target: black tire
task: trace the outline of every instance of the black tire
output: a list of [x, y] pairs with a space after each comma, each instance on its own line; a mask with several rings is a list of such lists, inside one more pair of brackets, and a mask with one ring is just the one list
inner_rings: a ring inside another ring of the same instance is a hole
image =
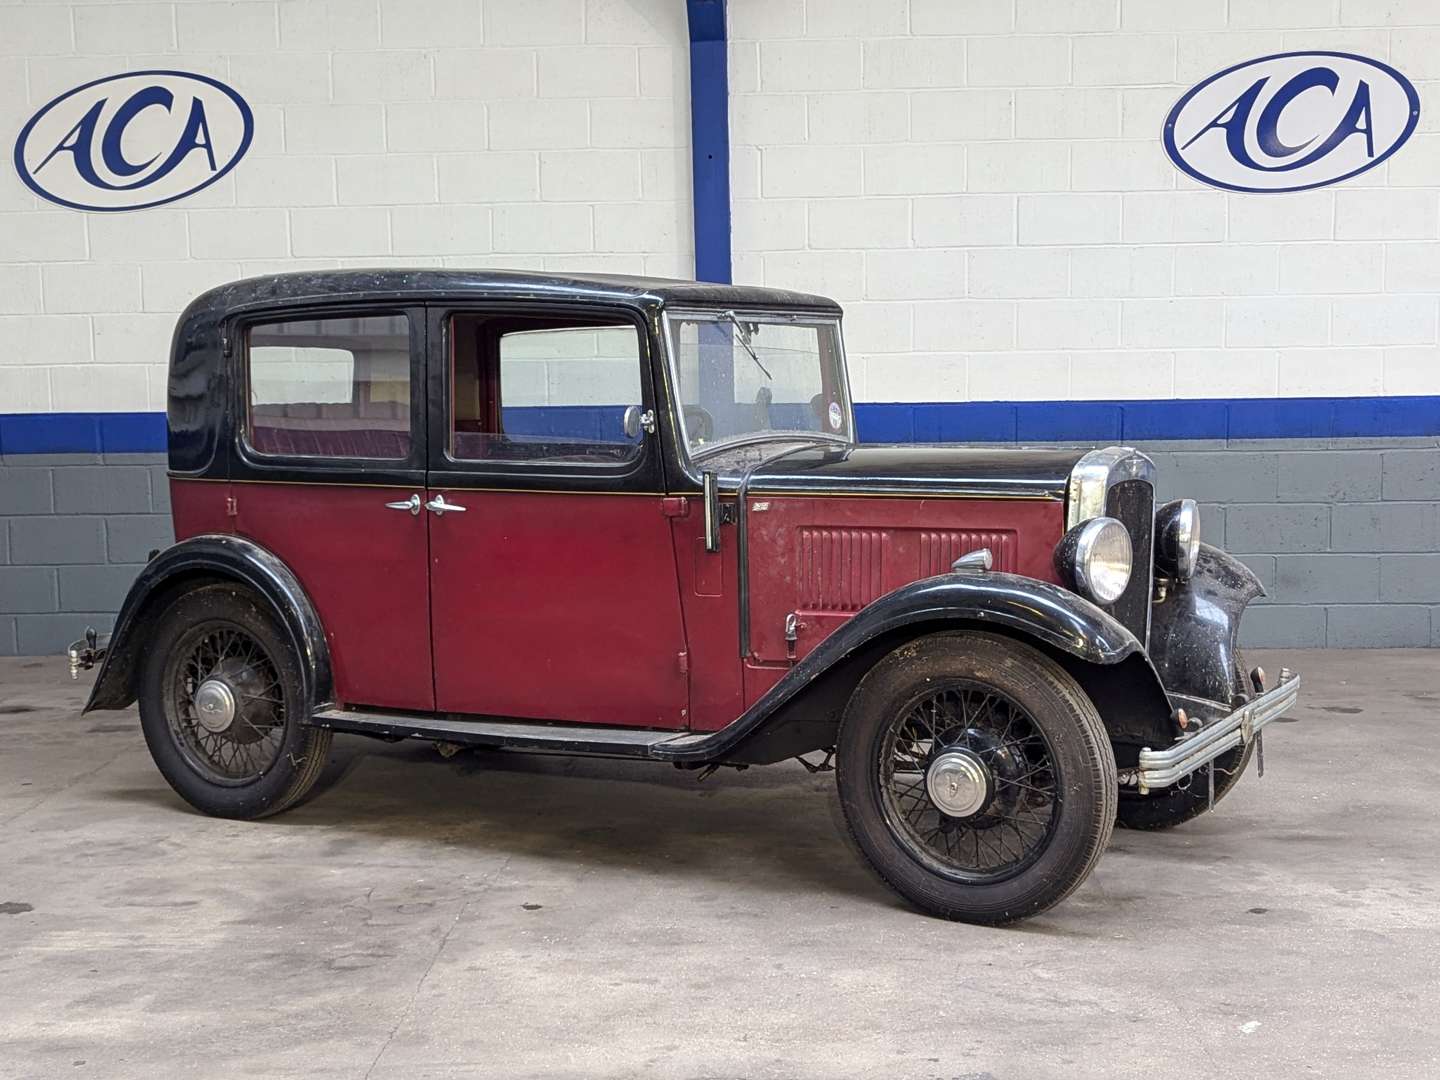
[[[142, 728], [153, 759], [169, 785], [192, 807], [219, 818], [254, 819], [277, 813], [301, 800], [314, 784], [327, 762], [331, 731], [302, 724], [306, 701], [297, 658], [275, 621], [251, 591], [239, 586], [217, 583], [181, 595], [161, 615], [141, 670], [138, 697]], [[222, 731], [210, 731], [199, 721], [194, 692], [204, 681], [223, 681], [236, 702], [231, 723]]]
[[[1062, 668], [1038, 650], [1017, 641], [988, 634], [961, 632], [930, 635], [905, 644], [876, 664], [856, 688], [841, 724], [836, 757], [838, 799], [854, 845], [883, 882], [920, 910], [953, 920], [996, 926], [1034, 915], [1062, 901], [1085, 880], [1107, 845], [1116, 816], [1117, 774], [1108, 734], [1093, 703]], [[934, 801], [930, 779], [940, 753], [970, 755], [989, 764], [984, 807], [959, 817], [944, 813]], [[903, 773], [926, 777], [924, 784], [896, 780], [896, 761], [913, 765]], [[931, 738], [915, 738], [921, 721], [929, 727]], [[1016, 835], [1014, 855], [1009, 854], [1007, 827]], [[973, 834], [974, 856], [964, 850]], [[998, 847], [1002, 858], [987, 867]], [[929, 842], [922, 834], [935, 822]], [[1003, 725], [997, 744], [992, 733]]]
[[[1132, 790], [1121, 791], [1117, 809], [1117, 826], [1135, 831], [1160, 831], [1170, 829], [1195, 819], [1210, 808], [1209, 783], [1206, 769], [1201, 769], [1190, 776], [1187, 782], [1144, 795]], [[1236, 785], [1250, 764], [1254, 750], [1253, 743], [1228, 752], [1215, 760], [1214, 803], [1218, 804]], [[1249, 685], [1244, 658], [1236, 652], [1236, 676], [1242, 685]]]

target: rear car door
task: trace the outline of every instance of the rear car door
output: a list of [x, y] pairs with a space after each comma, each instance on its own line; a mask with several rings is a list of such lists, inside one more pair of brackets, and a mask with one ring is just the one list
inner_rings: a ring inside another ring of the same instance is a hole
[[540, 308], [492, 307], [432, 309], [429, 525], [436, 706], [441, 711], [584, 723], [676, 729], [687, 726], [688, 687], [684, 633], [657, 438], [648, 433], [655, 407], [646, 333], [637, 313], [584, 306], [569, 312], [550, 305]]
[[239, 404], [237, 445], [232, 467], [234, 529], [272, 551], [295, 572], [325, 625], [339, 704], [422, 710], [434, 708], [430, 635], [426, 520], [422, 510], [425, 470], [424, 308], [393, 306], [256, 314], [236, 326]]

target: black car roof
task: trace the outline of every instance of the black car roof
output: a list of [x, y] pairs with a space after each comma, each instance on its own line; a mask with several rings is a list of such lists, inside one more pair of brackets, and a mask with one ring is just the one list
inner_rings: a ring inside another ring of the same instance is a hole
[[617, 274], [553, 273], [483, 269], [387, 268], [307, 271], [262, 276], [239, 280], [211, 289], [192, 302], [181, 320], [219, 318], [237, 309], [273, 304], [476, 297], [624, 302], [634, 305], [674, 304], [737, 307], [787, 307], [839, 313], [839, 305], [826, 297], [780, 289]]

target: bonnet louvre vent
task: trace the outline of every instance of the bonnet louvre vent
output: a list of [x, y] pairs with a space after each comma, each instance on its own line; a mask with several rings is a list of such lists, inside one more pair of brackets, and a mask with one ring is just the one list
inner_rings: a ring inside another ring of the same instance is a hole
[[1014, 573], [1017, 565], [1017, 534], [1010, 530], [939, 530], [801, 527], [797, 532], [797, 605], [800, 610], [820, 612], [855, 612], [902, 584], [951, 571], [951, 564], [963, 554], [988, 546], [994, 557], [993, 570]]

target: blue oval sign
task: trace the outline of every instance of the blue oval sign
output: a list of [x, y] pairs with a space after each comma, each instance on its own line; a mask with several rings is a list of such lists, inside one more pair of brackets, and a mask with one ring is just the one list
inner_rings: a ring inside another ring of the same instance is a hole
[[13, 157], [18, 174], [30, 189], [51, 202], [81, 210], [112, 211], [143, 209], [178, 200], [212, 185], [232, 169], [249, 148], [253, 134], [253, 111], [235, 90], [210, 77], [178, 71], [152, 70], [116, 75], [84, 84], [52, 100], [32, 116], [17, 137]]
[[1319, 51], [1276, 54], [1238, 64], [1200, 82], [1179, 99], [1166, 118], [1163, 135], [1166, 152], [1178, 168], [1203, 183], [1226, 190], [1246, 192], [1284, 192], [1305, 190], [1339, 182], [1379, 165], [1403, 145], [1416, 128], [1420, 110], [1418, 94], [1408, 79], [1385, 63], [1352, 54]]

